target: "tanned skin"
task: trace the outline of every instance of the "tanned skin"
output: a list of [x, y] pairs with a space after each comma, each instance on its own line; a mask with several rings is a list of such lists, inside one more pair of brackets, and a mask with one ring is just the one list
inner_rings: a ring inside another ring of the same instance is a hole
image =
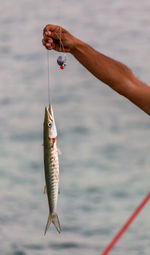
[[[87, 69], [96, 77], [104, 83], [120, 94], [128, 99], [140, 108], [146, 113], [150, 116], [150, 87], [135, 77], [131, 70], [125, 65], [113, 59], [102, 54], [91, 47], [87, 44], [80, 40], [75, 37], [62, 27], [55, 25], [47, 25], [43, 31], [43, 37], [42, 42], [45, 47], [49, 50], [63, 51], [60, 46], [62, 42], [64, 48], [63, 50], [70, 53]], [[61, 43], [59, 42], [61, 37]]]

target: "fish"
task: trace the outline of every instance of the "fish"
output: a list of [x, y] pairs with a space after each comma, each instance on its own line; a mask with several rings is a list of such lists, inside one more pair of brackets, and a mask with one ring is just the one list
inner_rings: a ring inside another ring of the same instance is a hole
[[48, 202], [49, 208], [49, 214], [44, 234], [46, 234], [47, 231], [51, 223], [53, 223], [59, 233], [61, 232], [61, 228], [58, 216], [56, 212], [57, 210], [57, 205], [59, 189], [59, 161], [58, 156], [57, 135], [57, 131], [55, 122], [54, 117], [52, 106], [53, 105], [49, 104], [49, 107], [45, 107], [44, 123], [43, 128], [43, 137], [44, 157], [44, 164], [45, 180], [46, 186], [45, 184], [44, 192], [47, 193]]

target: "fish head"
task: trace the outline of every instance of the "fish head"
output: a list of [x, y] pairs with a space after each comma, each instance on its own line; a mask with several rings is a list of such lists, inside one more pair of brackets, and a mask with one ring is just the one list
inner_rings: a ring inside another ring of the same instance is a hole
[[49, 138], [55, 138], [57, 136], [57, 132], [54, 118], [53, 110], [51, 105], [48, 106], [50, 107], [46, 107], [45, 110], [45, 124], [47, 125], [49, 134]]

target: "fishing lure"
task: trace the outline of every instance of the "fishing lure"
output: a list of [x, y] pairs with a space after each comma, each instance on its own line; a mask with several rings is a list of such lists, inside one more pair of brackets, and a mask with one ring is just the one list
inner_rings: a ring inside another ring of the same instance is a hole
[[64, 69], [64, 68], [66, 65], [66, 60], [67, 60], [64, 47], [61, 36], [61, 27], [60, 29], [60, 33], [56, 33], [55, 31], [55, 33], [57, 36], [59, 40], [60, 44], [60, 49], [59, 47], [60, 52], [63, 52], [64, 54], [64, 56], [62, 56], [60, 55], [57, 59], [57, 63], [60, 67], [60, 69]]
[[57, 62], [60, 67], [60, 69], [64, 69], [64, 68], [66, 65], [66, 56], [65, 54], [64, 58], [61, 56], [58, 57]]

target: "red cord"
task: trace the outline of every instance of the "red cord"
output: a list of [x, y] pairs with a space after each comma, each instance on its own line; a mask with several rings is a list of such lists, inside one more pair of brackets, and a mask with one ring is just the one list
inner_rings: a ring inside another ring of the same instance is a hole
[[112, 248], [114, 247], [117, 242], [127, 229], [130, 225], [140, 212], [149, 200], [150, 198], [150, 193], [148, 193], [148, 194], [144, 199], [139, 206], [133, 213], [131, 216], [123, 226], [121, 229], [116, 235], [111, 242], [107, 247], [102, 253], [101, 255], [107, 255]]

